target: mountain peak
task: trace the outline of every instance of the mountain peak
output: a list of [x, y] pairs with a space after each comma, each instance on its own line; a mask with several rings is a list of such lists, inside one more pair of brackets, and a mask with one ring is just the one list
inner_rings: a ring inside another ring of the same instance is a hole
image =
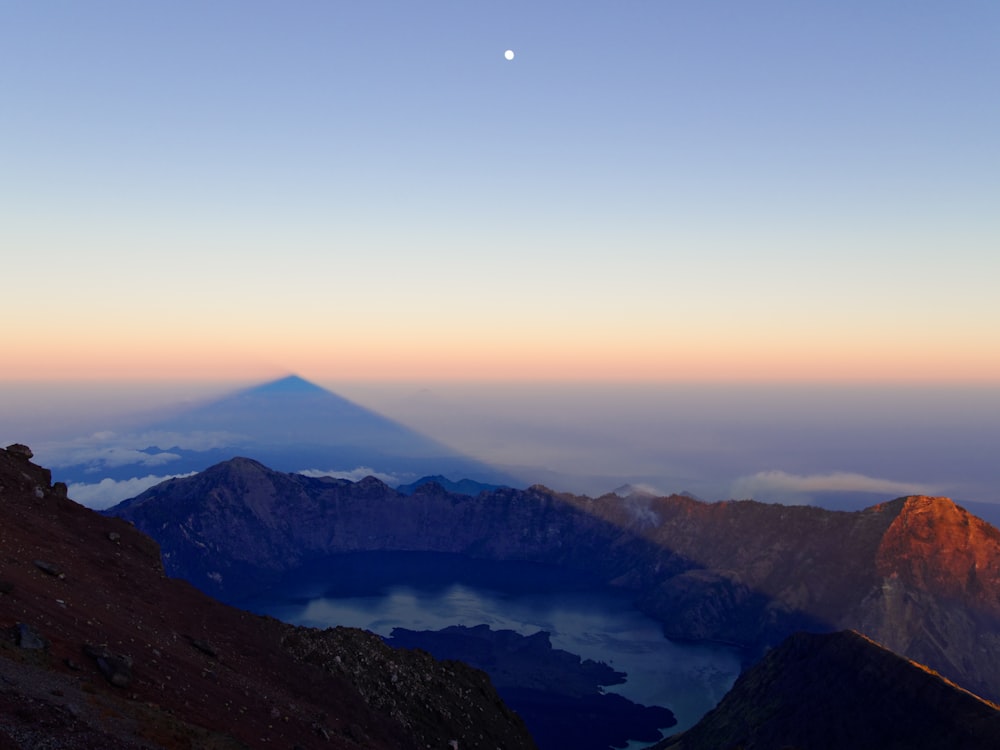
[[250, 389], [250, 393], [267, 394], [329, 394], [327, 390], [297, 375], [293, 374], [282, 378], [259, 385]]
[[940, 497], [910, 496], [892, 502], [898, 504], [898, 513], [884, 535], [877, 551], [876, 562], [883, 578], [898, 580], [944, 596], [972, 595], [977, 606], [1000, 616], [1000, 602], [988, 593], [1000, 585], [1000, 531], [984, 521], [972, 515], [949, 499]]

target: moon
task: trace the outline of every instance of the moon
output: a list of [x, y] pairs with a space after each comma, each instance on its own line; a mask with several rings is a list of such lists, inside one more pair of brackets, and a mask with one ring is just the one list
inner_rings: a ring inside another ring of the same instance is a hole
[[507, 61], [513, 60], [514, 56], [514, 52], [509, 49], [504, 52], [504, 56]]

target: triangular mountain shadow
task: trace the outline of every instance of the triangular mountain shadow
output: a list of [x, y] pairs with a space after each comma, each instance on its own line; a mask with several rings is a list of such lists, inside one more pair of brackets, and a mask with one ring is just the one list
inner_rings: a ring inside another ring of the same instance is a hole
[[498, 484], [516, 482], [500, 471], [300, 377], [292, 375], [228, 395], [178, 415], [143, 427], [135, 432], [136, 444], [122, 448], [139, 452], [136, 462], [107, 461], [60, 468], [59, 474], [65, 481], [95, 482], [103, 478], [122, 479], [149, 474], [177, 474], [200, 470], [237, 455], [247, 455], [281, 471], [334, 470], [360, 477], [369, 472], [392, 484], [409, 482], [428, 474], [446, 474], [457, 479], [467, 477]]

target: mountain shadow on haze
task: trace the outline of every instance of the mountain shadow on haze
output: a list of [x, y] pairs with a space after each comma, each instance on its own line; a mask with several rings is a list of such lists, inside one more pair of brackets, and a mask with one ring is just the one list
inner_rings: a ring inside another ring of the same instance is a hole
[[446, 474], [457, 477], [471, 477], [496, 484], [509, 484], [515, 481], [492, 466], [463, 454], [420, 433], [293, 374], [219, 399], [136, 430], [134, 435], [119, 437], [114, 460], [108, 460], [108, 453], [95, 452], [93, 460], [59, 468], [59, 478], [69, 482], [94, 482], [106, 477], [117, 480], [147, 475], [155, 465], [155, 473], [175, 475], [201, 470], [237, 455], [250, 455], [281, 471], [334, 471], [359, 479], [370, 473], [394, 485], [432, 474]]

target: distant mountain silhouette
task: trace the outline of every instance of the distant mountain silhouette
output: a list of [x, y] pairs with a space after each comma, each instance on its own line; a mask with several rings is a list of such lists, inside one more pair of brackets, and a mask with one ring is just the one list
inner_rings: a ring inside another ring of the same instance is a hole
[[200, 470], [238, 455], [251, 455], [282, 471], [336, 471], [356, 479], [372, 473], [393, 484], [408, 482], [427, 474], [445, 474], [498, 483], [513, 481], [498, 470], [293, 374], [219, 399], [176, 416], [144, 426], [128, 435], [115, 436], [110, 443], [96, 443], [91, 452], [79, 451], [69, 461], [55, 463], [59, 478], [68, 482], [95, 482], [105, 478], [120, 480], [149, 474], [176, 475]]
[[740, 677], [721, 703], [692, 728], [655, 745], [656, 750], [767, 750], [778, 748], [850, 748], [854, 750], [983, 750], [1000, 747], [1000, 710], [918, 664], [895, 654], [856, 632], [845, 631], [828, 634], [793, 634]]
[[501, 485], [489, 484], [469, 479], [463, 479], [455, 481], [441, 475], [434, 475], [422, 477], [414, 482], [397, 486], [396, 490], [405, 495], [411, 495], [423, 486], [430, 484], [436, 484], [451, 493], [475, 497], [482, 492], [499, 489]]

